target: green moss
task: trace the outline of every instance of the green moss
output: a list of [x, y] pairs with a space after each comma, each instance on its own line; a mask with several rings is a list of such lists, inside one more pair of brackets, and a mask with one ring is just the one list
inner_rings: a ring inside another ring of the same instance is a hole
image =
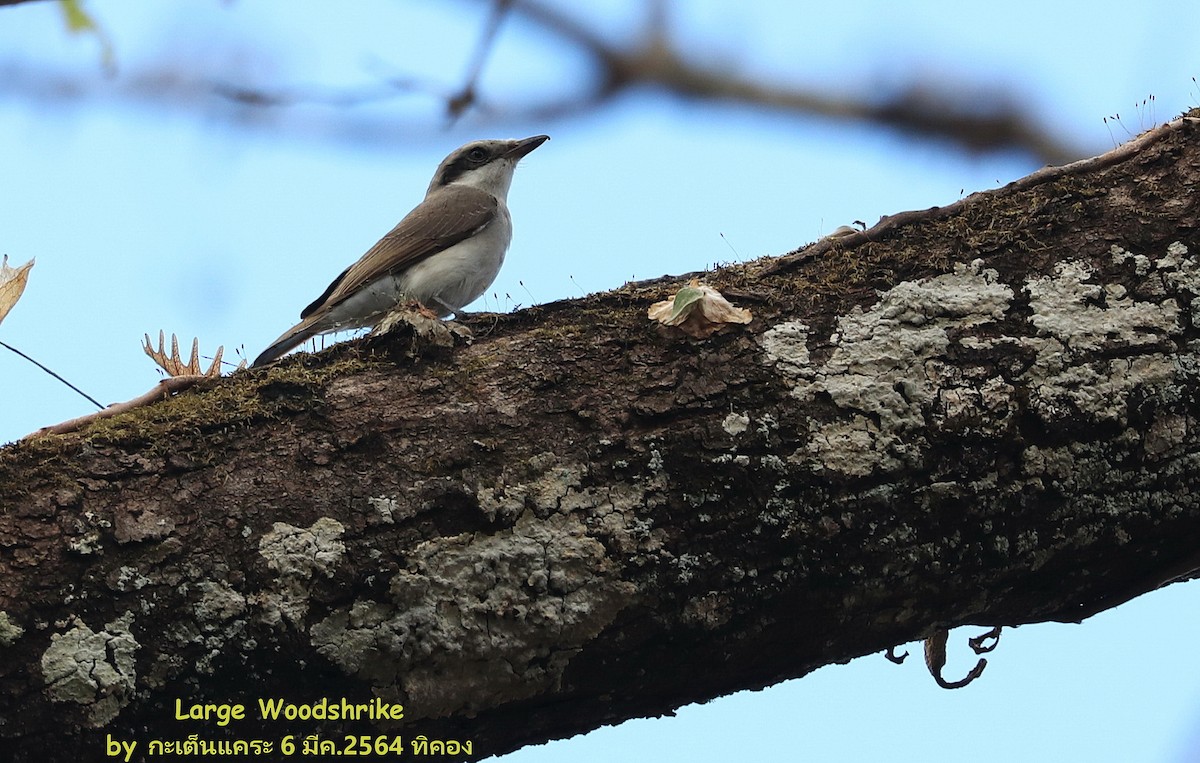
[[44, 435], [21, 443], [22, 448], [35, 448], [50, 457], [83, 444], [112, 444], [128, 442], [170, 442], [168, 436], [182, 433], [192, 435], [243, 424], [259, 419], [276, 417], [282, 412], [315, 406], [322, 399], [324, 390], [333, 379], [357, 373], [376, 365], [345, 353], [340, 357], [323, 362], [307, 357], [282, 363], [263, 371], [241, 371], [227, 377], [199, 382], [196, 386], [169, 397], [115, 415], [94, 420], [76, 432], [59, 435]]

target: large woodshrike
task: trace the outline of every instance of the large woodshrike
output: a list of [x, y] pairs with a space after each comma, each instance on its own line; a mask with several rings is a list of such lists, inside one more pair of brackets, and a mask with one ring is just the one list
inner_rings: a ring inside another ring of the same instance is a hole
[[498, 274], [511, 239], [512, 229], [506, 198], [517, 162], [548, 139], [544, 134], [520, 140], [486, 140], [469, 143], [452, 152], [439, 166], [422, 202], [355, 263], [340, 274], [318, 298], [301, 312], [302, 320], [275, 341], [255, 359], [253, 366], [268, 364], [311, 337], [328, 332], [376, 325], [395, 305], [412, 298], [441, 317], [455, 313], [482, 295]]

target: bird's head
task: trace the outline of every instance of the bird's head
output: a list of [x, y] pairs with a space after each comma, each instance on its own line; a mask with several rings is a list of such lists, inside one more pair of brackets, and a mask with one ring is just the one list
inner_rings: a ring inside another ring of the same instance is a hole
[[466, 184], [487, 192], [502, 200], [506, 198], [515, 168], [520, 159], [549, 139], [545, 134], [518, 140], [480, 140], [469, 143], [453, 151], [439, 166], [429, 187], [427, 194], [451, 184]]

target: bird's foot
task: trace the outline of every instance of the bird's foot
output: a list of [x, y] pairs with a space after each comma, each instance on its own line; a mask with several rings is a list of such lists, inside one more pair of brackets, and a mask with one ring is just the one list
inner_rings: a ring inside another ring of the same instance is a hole
[[[419, 345], [444, 348], [470, 343], [474, 335], [466, 326], [442, 320], [433, 312], [414, 301], [397, 306], [379, 322], [371, 333], [372, 337], [395, 333], [401, 334], [410, 333]], [[420, 354], [411, 349], [407, 354]]]

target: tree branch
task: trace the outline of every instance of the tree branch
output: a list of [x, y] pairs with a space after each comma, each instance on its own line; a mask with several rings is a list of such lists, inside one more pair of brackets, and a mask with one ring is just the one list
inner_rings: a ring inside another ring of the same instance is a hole
[[[748, 294], [755, 319], [699, 341], [647, 320], [646, 308], [676, 291], [688, 275], [495, 317], [469, 347], [427, 343], [415, 334], [369, 338], [231, 377], [95, 423], [81, 431], [0, 449], [0, 718], [12, 760], [98, 760], [106, 740], [237, 740], [377, 733], [471, 742], [475, 758], [784, 679], [843, 661], [968, 624], [998, 626], [1082, 617], [1196, 572], [1200, 508], [1200, 335], [1192, 308], [1200, 287], [1200, 139], [1198, 124], [1186, 118], [1101, 161], [964, 200], [949, 214], [919, 216], [777, 269], [769, 258], [704, 274], [725, 295]], [[404, 704], [402, 721], [263, 720], [258, 699], [315, 700]], [[177, 703], [246, 704], [248, 717], [227, 724], [174, 718]]]

